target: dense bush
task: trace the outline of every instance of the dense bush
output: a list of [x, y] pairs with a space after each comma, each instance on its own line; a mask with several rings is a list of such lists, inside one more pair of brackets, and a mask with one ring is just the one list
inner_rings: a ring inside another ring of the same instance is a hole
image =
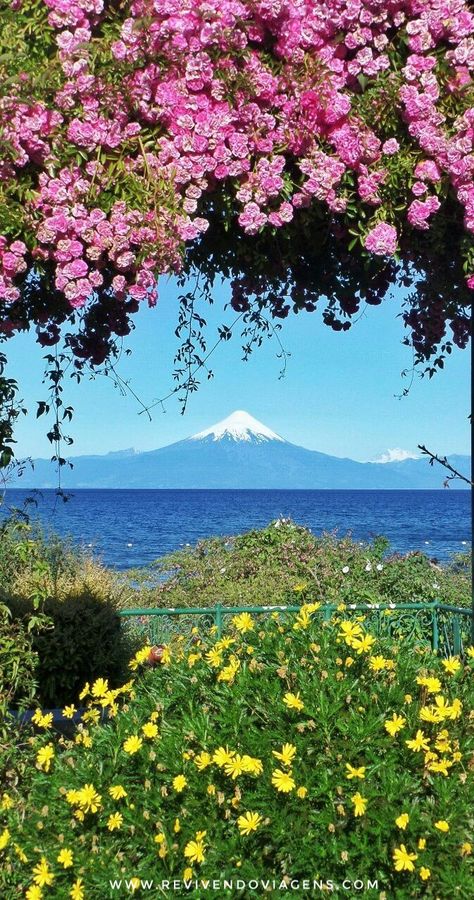
[[[291, 879], [373, 884], [362, 893], [369, 898], [466, 898], [474, 895], [474, 822], [473, 647], [464, 665], [459, 659], [444, 660], [412, 643], [380, 641], [365, 633], [362, 618], [350, 618], [342, 606], [331, 624], [311, 617], [314, 606], [306, 605], [296, 617], [272, 614], [262, 626], [245, 613], [235, 617], [229, 632], [217, 640], [214, 632], [195, 637], [190, 651], [179, 638], [166, 651], [163, 667], [145, 672], [123, 688], [125, 706], [102, 678], [88, 688], [90, 710], [74, 741], [56, 740], [47, 729], [30, 744], [31, 771], [20, 788], [7, 788], [2, 800], [0, 839], [3, 855], [3, 898], [11, 900], [24, 892], [29, 900], [45, 897], [106, 900], [140, 888], [140, 878], [153, 880], [153, 892], [160, 893], [162, 880], [189, 880], [191, 894], [199, 900], [210, 895], [199, 879], [276, 879], [272, 896], [287, 896]], [[255, 891], [231, 892], [230, 896], [265, 896], [266, 890], [261, 884]], [[103, 706], [113, 715], [108, 725], [95, 724]], [[120, 889], [111, 887], [109, 879], [129, 879]], [[149, 653], [146, 647], [131, 664], [133, 669]]]
[[459, 554], [452, 566], [440, 567], [422, 553], [412, 553], [405, 556], [389, 555], [389, 543], [381, 537], [368, 544], [362, 545], [347, 537], [339, 539], [331, 535], [316, 537], [306, 529], [286, 520], [278, 520], [262, 530], [253, 530], [240, 536], [207, 540], [158, 560], [154, 566], [133, 576], [140, 585], [140, 593], [129, 599], [132, 604], [142, 606], [170, 606], [253, 605], [291, 603], [309, 600], [337, 603], [341, 600], [354, 603], [440, 601], [450, 604], [469, 606], [471, 602], [470, 554]]
[[28, 599], [36, 595], [53, 597], [60, 600], [79, 593], [89, 592], [100, 599], [112, 599], [117, 607], [125, 603], [130, 590], [116, 573], [102, 565], [100, 561], [76, 547], [67, 539], [60, 537], [53, 532], [47, 533], [36, 523], [16, 514], [4, 520], [0, 528], [0, 589], [8, 594]]
[[23, 700], [25, 705], [34, 698], [36, 686], [36, 669], [38, 661], [36, 653], [32, 650], [32, 640], [26, 628], [19, 622], [12, 621], [11, 612], [4, 604], [0, 602], [0, 734], [3, 738], [7, 732], [5, 725], [6, 714], [14, 699]]
[[[48, 567], [34, 543], [25, 536], [25, 523], [19, 520], [11, 520], [3, 523], [0, 529], [0, 773], [9, 764], [12, 723], [8, 715], [9, 708], [14, 704], [21, 708], [29, 705], [36, 693], [38, 657], [33, 647], [34, 634], [39, 634], [48, 622], [41, 610], [44, 586], [44, 576]], [[5, 595], [4, 590], [10, 579], [23, 569], [27, 569], [29, 574], [29, 595], [28, 614], [24, 615], [21, 621], [14, 620], [10, 608], [3, 602]]]
[[6, 519], [0, 527], [0, 601], [3, 605], [2, 636], [3, 687], [4, 709], [9, 705], [22, 706], [30, 702], [34, 693], [34, 679], [37, 683], [37, 701], [46, 706], [57, 707], [76, 700], [85, 680], [106, 674], [114, 684], [120, 679], [130, 653], [128, 643], [122, 633], [117, 610], [129, 590], [117, 575], [54, 534], [45, 535], [37, 525], [30, 523], [26, 517], [17, 516]]
[[[43, 611], [49, 622], [49, 626], [34, 634], [32, 640], [32, 648], [39, 658], [36, 675], [38, 682], [37, 701], [44, 706], [54, 708], [77, 701], [78, 695], [86, 681], [104, 675], [115, 686], [121, 681], [130, 653], [114, 603], [87, 593], [79, 593], [64, 600], [48, 597], [43, 603]], [[22, 598], [7, 598], [6, 602], [17, 625], [28, 620], [32, 613], [32, 603]], [[21, 694], [14, 697], [16, 702], [22, 699]]]

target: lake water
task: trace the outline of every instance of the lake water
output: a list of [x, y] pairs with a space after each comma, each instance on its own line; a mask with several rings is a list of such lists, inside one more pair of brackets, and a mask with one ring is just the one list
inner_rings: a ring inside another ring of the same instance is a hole
[[[29, 507], [30, 517], [39, 519], [46, 527], [99, 555], [105, 564], [118, 570], [147, 564], [166, 553], [206, 537], [238, 534], [249, 529], [261, 527], [280, 517], [289, 517], [299, 524], [309, 527], [316, 536], [324, 532], [336, 532], [340, 537], [350, 533], [356, 541], [367, 541], [377, 535], [384, 535], [390, 540], [391, 550], [402, 553], [419, 550], [442, 562], [449, 561], [450, 554], [469, 549], [471, 538], [471, 492], [450, 490], [432, 491], [264, 490], [75, 490], [66, 504], [52, 490], [36, 493], [37, 505]], [[11, 506], [21, 507], [31, 490], [7, 490], [0, 515], [5, 515]]]

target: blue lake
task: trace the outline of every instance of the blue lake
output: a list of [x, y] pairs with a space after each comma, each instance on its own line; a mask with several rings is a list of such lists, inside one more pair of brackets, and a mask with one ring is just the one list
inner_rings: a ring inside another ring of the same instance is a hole
[[[46, 490], [36, 494], [37, 506], [28, 507], [31, 517], [39, 519], [45, 527], [93, 551], [105, 564], [118, 570], [148, 564], [163, 554], [206, 537], [238, 534], [252, 528], [263, 527], [276, 518], [287, 517], [310, 528], [316, 535], [326, 532], [336, 532], [340, 537], [350, 533], [356, 541], [367, 541], [377, 535], [384, 535], [390, 540], [391, 550], [402, 553], [419, 550], [442, 562], [448, 561], [452, 553], [469, 549], [471, 541], [471, 492], [451, 490], [432, 491], [268, 490], [75, 490], [66, 504], [54, 492]], [[8, 489], [0, 515], [6, 515], [10, 506], [21, 507], [32, 491]]]

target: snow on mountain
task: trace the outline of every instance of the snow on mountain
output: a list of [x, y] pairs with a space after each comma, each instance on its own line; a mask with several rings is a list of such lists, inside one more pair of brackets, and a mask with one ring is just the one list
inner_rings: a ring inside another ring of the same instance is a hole
[[283, 438], [243, 410], [237, 410], [227, 417], [209, 428], [192, 436], [189, 440], [200, 440], [212, 437], [212, 441], [219, 441], [223, 439], [231, 439], [234, 441], [255, 441], [259, 443], [269, 441], [278, 441], [286, 444]]
[[[441, 467], [431, 467], [424, 458], [396, 458], [403, 454], [391, 452], [391, 460], [384, 465], [379, 462], [363, 463], [318, 452], [290, 443], [244, 411], [238, 410], [225, 419], [189, 438], [149, 451], [74, 457], [70, 460], [73, 468], [64, 469], [62, 482], [65, 489], [144, 489], [201, 490], [205, 489], [294, 490], [308, 489], [315, 490], [422, 490], [443, 489], [445, 473]], [[26, 466], [15, 486], [26, 488], [57, 488], [57, 472], [50, 460], [35, 459], [33, 468]], [[469, 456], [449, 456], [448, 461], [459, 471], [468, 474], [471, 468]], [[467, 485], [460, 481], [452, 483], [452, 488], [466, 489]]]
[[416, 454], [411, 451], [400, 448], [390, 448], [372, 461], [373, 463], [384, 464], [395, 462], [402, 462], [408, 459], [420, 459], [419, 454]]

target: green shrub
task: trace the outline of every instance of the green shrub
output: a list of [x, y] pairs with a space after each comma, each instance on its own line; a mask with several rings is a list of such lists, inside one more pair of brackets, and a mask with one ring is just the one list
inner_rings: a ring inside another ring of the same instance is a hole
[[[49, 621], [48, 627], [32, 635], [32, 650], [38, 657], [36, 676], [38, 682], [37, 699], [42, 706], [56, 708], [76, 701], [85, 682], [103, 675], [108, 678], [114, 686], [121, 681], [130, 653], [130, 649], [121, 627], [120, 619], [113, 603], [84, 592], [62, 599], [47, 597], [41, 609]], [[21, 598], [7, 598], [5, 602], [11, 611], [14, 623], [18, 627], [27, 622], [33, 611], [32, 602]], [[22, 699], [20, 694], [15, 693], [15, 701]]]
[[[22, 710], [31, 705], [36, 694], [37, 682], [38, 656], [33, 645], [35, 638], [48, 623], [40, 608], [44, 594], [45, 577], [48, 572], [48, 567], [34, 542], [30, 541], [26, 523], [20, 520], [8, 520], [0, 526], [0, 774], [3, 780], [4, 773], [8, 771], [12, 757], [21, 739], [8, 711], [13, 705]], [[21, 621], [15, 620], [9, 607], [4, 602], [4, 587], [17, 572], [26, 568], [29, 573], [29, 605]]]
[[32, 647], [32, 636], [20, 622], [12, 620], [11, 612], [4, 604], [0, 602], [0, 738], [4, 741], [8, 733], [7, 712], [15, 701], [26, 708], [32, 701], [35, 695], [36, 687], [36, 671], [38, 663], [38, 658]]
[[[137, 890], [137, 896], [166, 893], [161, 880], [194, 880], [189, 893], [201, 900], [211, 895], [199, 879], [220, 879], [221, 896], [267, 896], [263, 887], [225, 893], [221, 879], [276, 880], [271, 896], [288, 897], [291, 879], [331, 880], [336, 886], [361, 879], [367, 887], [360, 894], [368, 898], [466, 898], [474, 896], [474, 776], [473, 691], [474, 647], [465, 660], [444, 660], [414, 642], [373, 639], [364, 631], [364, 620], [340, 610], [338, 618], [325, 623], [306, 605], [296, 617], [271, 614], [263, 626], [246, 614], [239, 615], [221, 640], [210, 630], [188, 649], [179, 637], [167, 651], [164, 665], [144, 672], [123, 689], [125, 705], [105, 727], [94, 723], [104, 705], [115, 715], [120, 696], [101, 680], [89, 687], [90, 708], [85, 725], [73, 741], [58, 741], [46, 730], [29, 747], [30, 775], [18, 789], [4, 795], [0, 820], [0, 842], [3, 852], [3, 899], [10, 900], [43, 884], [45, 897], [107, 900], [134, 891], [130, 879], [153, 879], [153, 891]], [[360, 892], [336, 888], [334, 896], [359, 896]], [[302, 890], [298, 896], [319, 896], [321, 890]], [[109, 883], [122, 878], [121, 890]], [[146, 658], [147, 648], [131, 665]]]
[[5, 520], [0, 527], [0, 591], [7, 595], [30, 599], [36, 595], [53, 597], [59, 600], [82, 593], [90, 593], [98, 598], [113, 602], [117, 608], [125, 604], [130, 593], [130, 587], [120, 575], [102, 565], [100, 561], [73, 545], [69, 539], [61, 538], [53, 532], [45, 533], [38, 523], [32, 523], [21, 517], [13, 517]]
[[253, 530], [243, 535], [206, 540], [162, 558], [149, 568], [129, 574], [139, 584], [139, 590], [130, 593], [129, 606], [183, 607], [188, 606], [292, 604], [304, 599], [337, 604], [341, 600], [354, 603], [406, 603], [439, 600], [448, 604], [471, 606], [471, 591], [470, 554], [459, 554], [451, 566], [437, 566], [423, 553], [410, 553], [405, 556], [389, 555], [389, 543], [382, 537], [362, 546], [348, 537], [340, 539], [333, 535], [314, 536], [306, 529], [287, 520], [279, 520], [260, 530]]

